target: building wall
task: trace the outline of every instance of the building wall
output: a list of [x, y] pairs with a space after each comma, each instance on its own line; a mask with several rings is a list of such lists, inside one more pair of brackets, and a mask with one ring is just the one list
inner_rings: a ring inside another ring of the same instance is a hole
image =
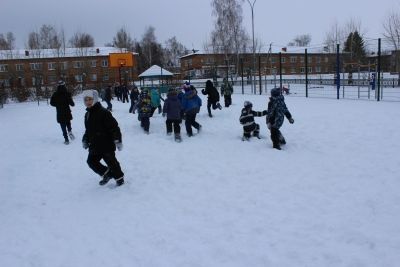
[[[51, 86], [56, 84], [59, 79], [64, 79], [68, 85], [75, 86], [81, 84], [88, 87], [101, 87], [107, 84], [119, 81], [119, 69], [109, 67], [108, 56], [100, 55], [102, 56], [78, 57], [42, 58], [14, 59], [0, 60], [0, 86], [9, 87], [23, 86], [28, 87], [34, 87], [36, 80], [41, 82], [43, 86]], [[138, 74], [135, 68], [121, 68], [121, 74], [122, 80], [128, 80], [137, 79]]]
[[[193, 54], [185, 57], [181, 59], [181, 72], [186, 76], [190, 73], [199, 76], [206, 75], [210, 71], [216, 70], [218, 74], [226, 74], [227, 69], [227, 65], [229, 65], [229, 73], [235, 73], [237, 69], [239, 75], [242, 72], [239, 59], [232, 55], [227, 63], [223, 54]], [[308, 54], [308, 65], [310, 74], [318, 74], [333, 73], [336, 60], [336, 54]], [[279, 54], [256, 54], [256, 73], [259, 74], [259, 68], [262, 75], [272, 75], [275, 73], [279, 73]], [[304, 54], [293, 54], [286, 53], [282, 55], [282, 74], [304, 74], [305, 72]], [[243, 59], [243, 72], [245, 76], [253, 66], [253, 54], [243, 54], [239, 57]], [[261, 64], [259, 65], [259, 60]]]

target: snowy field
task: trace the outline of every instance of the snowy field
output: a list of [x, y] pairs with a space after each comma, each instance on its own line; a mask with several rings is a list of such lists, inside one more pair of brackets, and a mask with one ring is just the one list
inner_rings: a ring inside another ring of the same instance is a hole
[[214, 118], [208, 118], [204, 105], [198, 119], [203, 126], [203, 132], [190, 139], [183, 135], [183, 142], [179, 144], [165, 134], [164, 118], [158, 114], [151, 120], [150, 135], [144, 135], [135, 116], [127, 113], [129, 105], [114, 102], [114, 116], [118, 119], [123, 134], [124, 150], [117, 153], [126, 177], [126, 184], [116, 189], [113, 181], [104, 187], [98, 185], [99, 178], [86, 165], [87, 152], [81, 148], [84, 109], [81, 99], [77, 98], [73, 113], [73, 130], [78, 139], [68, 146], [64, 146], [62, 135], [56, 120], [55, 109], [42, 103], [7, 104], [0, 112], [0, 219], [0, 267], [82, 267], [95, 266], [236, 267], [289, 267], [293, 266], [322, 267], [395, 267], [400, 266], [400, 103], [287, 97], [286, 102], [296, 121], [292, 126], [286, 121], [282, 129], [288, 143], [282, 151], [273, 150], [264, 118], [256, 118], [261, 127], [262, 140], [241, 141], [242, 129], [238, 120], [243, 101], [252, 100], [255, 111], [266, 109], [266, 96], [234, 95], [232, 108], [214, 111]]

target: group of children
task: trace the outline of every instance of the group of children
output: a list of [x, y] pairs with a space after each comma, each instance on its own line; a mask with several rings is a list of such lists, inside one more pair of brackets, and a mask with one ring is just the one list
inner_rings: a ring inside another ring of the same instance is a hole
[[281, 127], [284, 121], [284, 116], [288, 119], [291, 124], [293, 124], [294, 120], [286, 105], [280, 88], [276, 88], [271, 90], [271, 96], [268, 105], [268, 109], [263, 111], [254, 111], [252, 108], [252, 104], [249, 100], [244, 102], [244, 107], [241, 112], [240, 122], [243, 126], [243, 141], [249, 140], [252, 135], [255, 137], [260, 138], [259, 135], [260, 128], [259, 124], [255, 123], [254, 117], [266, 116], [266, 122], [267, 126], [270, 131], [271, 135], [271, 139], [273, 144], [273, 148], [281, 150], [281, 145], [287, 144], [285, 139], [280, 131], [280, 127]]
[[[87, 111], [85, 115], [85, 131], [82, 141], [83, 148], [89, 150], [87, 162], [90, 168], [101, 177], [99, 184], [104, 186], [111, 178], [115, 179], [117, 186], [124, 184], [124, 176], [119, 163], [115, 156], [115, 149], [122, 150], [122, 135], [117, 122], [110, 112], [111, 108], [103, 108], [99, 102], [98, 92], [94, 90], [85, 90], [83, 94], [84, 102]], [[184, 118], [187, 136], [193, 136], [193, 128], [200, 132], [202, 126], [196, 121], [196, 117], [202, 105], [202, 101], [193, 85], [187, 82], [183, 85], [183, 91], [179, 89], [170, 89], [165, 100], [159, 94], [157, 89], [148, 90], [144, 89], [139, 93], [137, 86], [133, 88], [130, 95], [131, 101], [130, 112], [138, 111], [138, 117], [145, 132], [149, 134], [150, 119], [157, 108], [166, 118], [166, 130], [168, 135], [174, 135], [176, 141], [181, 143], [180, 126]], [[266, 116], [266, 123], [271, 133], [272, 147], [281, 151], [281, 145], [286, 144], [285, 139], [280, 131], [285, 115], [291, 124], [295, 123], [285, 103], [280, 88], [272, 89], [267, 111], [253, 111], [251, 102], [245, 100], [239, 121], [243, 126], [243, 141], [248, 140], [253, 136], [259, 138], [260, 126], [255, 122], [254, 117]], [[57, 120], [61, 126], [65, 140], [65, 144], [69, 144], [68, 137], [74, 139], [70, 122], [73, 118], [69, 106], [74, 106], [71, 95], [66, 89], [64, 82], [60, 81], [57, 90], [52, 96], [51, 104], [57, 108]], [[208, 114], [212, 118], [211, 109], [221, 109], [218, 92], [213, 85], [211, 81], [207, 81], [206, 88], [202, 90], [203, 95], [208, 95]], [[221, 92], [225, 99], [225, 106], [228, 107], [232, 103], [231, 99], [232, 89], [228, 82], [225, 80]], [[106, 99], [108, 106], [110, 95], [111, 87], [109, 86]], [[161, 100], [164, 100], [164, 105], [161, 109]], [[106, 166], [102, 164], [101, 159], [105, 162]]]

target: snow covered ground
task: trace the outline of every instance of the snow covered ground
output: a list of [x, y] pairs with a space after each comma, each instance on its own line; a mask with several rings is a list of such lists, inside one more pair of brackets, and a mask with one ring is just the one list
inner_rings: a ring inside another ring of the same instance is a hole
[[291, 126], [286, 121], [282, 129], [288, 143], [282, 151], [273, 150], [266, 129], [265, 118], [258, 118], [262, 131], [263, 140], [241, 141], [242, 129], [238, 120], [243, 101], [252, 100], [255, 110], [266, 109], [266, 96], [234, 95], [232, 108], [214, 112], [215, 118], [208, 118], [204, 106], [198, 119], [204, 130], [198, 135], [190, 139], [185, 136], [182, 143], [178, 144], [165, 135], [164, 118], [157, 114], [151, 121], [150, 135], [143, 135], [135, 116], [127, 113], [129, 105], [114, 102], [114, 116], [118, 119], [123, 134], [124, 150], [116, 153], [125, 173], [127, 184], [116, 189], [113, 182], [103, 188], [98, 185], [99, 178], [86, 166], [87, 151], [81, 148], [84, 109], [81, 99], [77, 98], [73, 113], [73, 130], [78, 138], [70, 146], [64, 146], [60, 128], [56, 123], [55, 110], [44, 103], [7, 104], [0, 112], [0, 244], [0, 266], [10, 267], [164, 266], [168, 267], [189, 266], [226, 267], [297, 266], [395, 267], [400, 265], [400, 119], [399, 103], [288, 97], [286, 102], [296, 122]]

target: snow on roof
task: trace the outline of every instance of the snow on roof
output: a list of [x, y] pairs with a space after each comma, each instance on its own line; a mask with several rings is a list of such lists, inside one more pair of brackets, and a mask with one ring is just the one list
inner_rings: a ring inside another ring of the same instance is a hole
[[173, 76], [173, 74], [167, 70], [157, 65], [154, 65], [152, 66], [141, 74], [139, 76], [140, 78], [151, 77], [156, 77], [169, 76]]
[[[113, 47], [89, 47], [87, 48], [75, 48], [55, 49], [37, 49], [31, 50], [27, 49], [21, 50], [0, 50], [0, 60], [23, 59], [45, 58], [76, 57], [106, 56], [107, 56], [111, 53], [120, 53], [127, 52], [127, 50]], [[26, 56], [26, 50], [29, 53]], [[137, 54], [136, 52], [132, 54]]]
[[[303, 54], [305, 53], [305, 49], [308, 49], [308, 53], [311, 54], [320, 54], [322, 53], [326, 54], [330, 53], [328, 52], [322, 47], [306, 47], [288, 46], [286, 47], [272, 46], [271, 53], [273, 54], [277, 54], [281, 52], [284, 54]], [[211, 51], [207, 52], [203, 50], [198, 50], [196, 51], [191, 51], [193, 52], [186, 55], [180, 57], [181, 59], [187, 57], [195, 55], [219, 54], [223, 54], [218, 52], [215, 53]], [[263, 54], [267, 54], [270, 52], [266, 51], [261, 51], [260, 53]], [[247, 52], [245, 53], [241, 53], [244, 54], [252, 54], [252, 52]], [[256, 52], [256, 54], [259, 54], [259, 52]]]

